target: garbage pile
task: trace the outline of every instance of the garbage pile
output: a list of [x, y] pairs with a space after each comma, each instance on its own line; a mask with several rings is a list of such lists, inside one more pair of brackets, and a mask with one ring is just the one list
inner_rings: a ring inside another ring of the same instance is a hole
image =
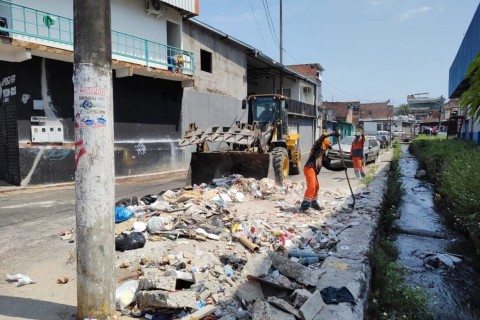
[[[167, 191], [159, 194], [120, 200], [116, 205], [116, 250], [120, 252], [143, 249], [138, 262], [121, 262], [119, 268], [135, 270], [136, 279], [125, 282], [117, 288], [117, 309], [126, 315], [151, 319], [312, 319], [323, 306], [320, 291], [316, 291], [316, 285], [321, 274], [320, 267], [324, 259], [335, 251], [338, 241], [338, 234], [351, 225], [340, 221], [333, 213], [345, 210], [339, 205], [345, 196], [334, 192], [320, 197], [325, 210], [321, 212], [298, 213], [304, 187], [302, 183], [286, 183], [280, 188], [271, 179], [254, 180], [235, 175], [227, 178], [214, 180], [211, 185], [203, 185]], [[148, 257], [159, 251], [159, 245], [166, 254], [160, 257]], [[271, 201], [269, 208], [259, 205], [258, 199]]]

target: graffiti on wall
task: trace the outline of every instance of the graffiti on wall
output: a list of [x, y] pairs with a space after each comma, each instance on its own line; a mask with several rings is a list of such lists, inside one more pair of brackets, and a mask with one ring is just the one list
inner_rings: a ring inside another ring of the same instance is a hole
[[16, 95], [16, 87], [15, 83], [16, 79], [16, 75], [11, 75], [6, 77], [5, 77], [1, 80], [0, 87], [0, 97], [1, 101], [5, 103], [10, 101], [11, 98], [14, 99]]
[[146, 152], [146, 147], [143, 143], [143, 139], [141, 139], [138, 144], [134, 146], [135, 151], [137, 151], [137, 155], [144, 155]]

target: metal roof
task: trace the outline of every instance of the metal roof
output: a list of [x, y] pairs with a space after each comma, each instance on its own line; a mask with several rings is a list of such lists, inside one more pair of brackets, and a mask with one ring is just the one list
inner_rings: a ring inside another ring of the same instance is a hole
[[[199, 13], [199, 0], [160, 0], [163, 2], [175, 8], [180, 9], [180, 11], [182, 15], [191, 16], [197, 16]], [[147, 0], [145, 1], [149, 1], [151, 0]]]

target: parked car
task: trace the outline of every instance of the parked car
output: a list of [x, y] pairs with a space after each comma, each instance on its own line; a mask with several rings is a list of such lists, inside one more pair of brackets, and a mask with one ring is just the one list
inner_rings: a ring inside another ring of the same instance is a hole
[[[380, 144], [375, 136], [365, 136], [364, 153], [364, 164], [377, 161], [380, 151]], [[341, 148], [343, 155], [344, 161], [349, 163], [353, 162], [350, 156], [350, 149], [355, 136], [344, 136], [340, 141]], [[328, 161], [336, 160], [340, 160], [341, 156], [338, 144], [334, 144], [328, 153], [327, 157]]]
[[394, 130], [393, 132], [393, 136], [396, 137], [401, 137], [405, 132], [402, 130]]

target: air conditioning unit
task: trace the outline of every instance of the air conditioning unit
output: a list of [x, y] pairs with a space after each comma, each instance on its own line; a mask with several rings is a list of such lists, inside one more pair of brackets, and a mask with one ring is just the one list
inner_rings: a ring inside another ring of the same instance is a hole
[[311, 94], [311, 88], [309, 87], [303, 87], [303, 90], [304, 94]]
[[147, 6], [147, 10], [146, 8], [147, 15], [153, 14], [157, 18], [165, 14], [166, 10], [167, 10], [165, 4], [161, 4], [163, 3], [159, 0], [146, 0]]

